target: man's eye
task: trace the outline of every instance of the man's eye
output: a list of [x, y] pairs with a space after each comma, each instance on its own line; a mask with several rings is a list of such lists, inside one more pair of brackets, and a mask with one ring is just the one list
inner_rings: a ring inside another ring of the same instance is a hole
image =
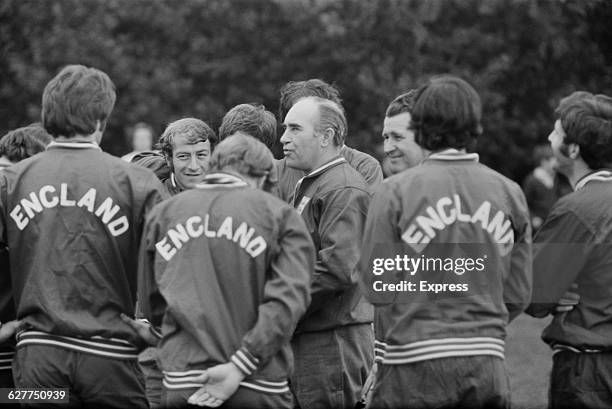
[[202, 153], [198, 153], [198, 158], [203, 159], [203, 158], [207, 158], [209, 155], [210, 154], [204, 152]]

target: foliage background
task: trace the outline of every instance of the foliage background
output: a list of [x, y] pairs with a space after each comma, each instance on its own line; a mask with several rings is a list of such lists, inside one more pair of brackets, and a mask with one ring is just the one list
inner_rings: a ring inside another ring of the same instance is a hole
[[1, 0], [0, 5], [0, 136], [9, 130], [39, 120], [41, 93], [46, 84], [64, 64], [79, 63], [100, 68], [109, 74], [117, 86], [118, 98], [102, 147], [115, 155], [129, 151], [126, 135], [131, 125], [142, 120], [151, 123], [159, 135], [167, 123], [182, 116], [197, 116], [217, 128], [225, 111], [241, 102], [260, 102], [276, 113], [279, 88], [288, 81], [319, 77], [337, 85], [343, 96], [350, 126], [349, 144], [380, 157], [382, 119], [388, 102], [395, 96], [419, 85], [431, 75], [448, 72], [467, 78], [481, 94], [484, 104], [484, 135], [477, 148], [484, 162], [519, 182], [531, 168], [531, 150], [536, 143], [545, 143], [553, 122], [553, 111], [560, 98], [577, 89], [612, 95], [612, 2], [605, 0], [277, 0]]

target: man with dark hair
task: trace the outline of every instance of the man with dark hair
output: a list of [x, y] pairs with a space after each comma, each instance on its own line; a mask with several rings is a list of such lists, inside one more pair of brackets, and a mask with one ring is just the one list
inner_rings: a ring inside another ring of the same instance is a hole
[[524, 195], [517, 184], [478, 162], [478, 155], [467, 153], [466, 149], [481, 132], [481, 108], [479, 95], [468, 83], [454, 76], [435, 77], [418, 90], [412, 114], [412, 121], [417, 142], [430, 152], [421, 164], [386, 179], [374, 195], [368, 215], [363, 242], [361, 277], [366, 296], [375, 306], [376, 360], [380, 365], [371, 400], [372, 408], [434, 408], [443, 407], [488, 408], [508, 408], [510, 403], [510, 393], [504, 362], [504, 339], [508, 322], [520, 314], [529, 299], [531, 280], [531, 256], [529, 215]]
[[[535, 238], [534, 273], [534, 286], [531, 304], [526, 312], [538, 318], [554, 314], [552, 322], [544, 331], [542, 337], [554, 350], [550, 390], [550, 406], [556, 408], [612, 408], [612, 304], [612, 274], [612, 213], [610, 209], [612, 198], [612, 97], [584, 92], [575, 92], [562, 100], [555, 112], [557, 117], [549, 139], [560, 172], [568, 177], [575, 191], [560, 199], [553, 207]], [[562, 313], [555, 313], [555, 305], [573, 283], [580, 300], [575, 306]]]
[[42, 123], [53, 139], [46, 151], [7, 168], [0, 175], [0, 244], [9, 247], [10, 271], [1, 270], [0, 275], [10, 275], [10, 286], [0, 288], [1, 295], [11, 293], [15, 301], [16, 316], [27, 328], [17, 335], [17, 350], [13, 366], [16, 386], [20, 388], [69, 388], [71, 405], [91, 407], [148, 407], [141, 373], [137, 361], [139, 336], [119, 318], [122, 313], [133, 317], [136, 300], [136, 258], [145, 214], [160, 200], [163, 188], [152, 172], [126, 163], [120, 159], [102, 152], [98, 145], [115, 102], [115, 87], [103, 71], [79, 65], [70, 65], [62, 69], [45, 87], [42, 100]]
[[402, 171], [417, 165], [423, 159], [424, 155], [423, 149], [415, 142], [413, 129], [411, 123], [411, 115], [414, 105], [416, 90], [412, 90], [395, 98], [390, 104], [386, 110], [383, 129], [384, 151], [388, 159], [388, 163], [389, 169], [392, 174], [396, 174]]
[[51, 136], [39, 125], [33, 124], [28, 126], [16, 129], [7, 133], [5, 136], [0, 139], [0, 169], [7, 167], [22, 160], [30, 157], [45, 150], [46, 146], [51, 142]]
[[269, 149], [273, 146], [277, 138], [277, 124], [276, 119], [272, 113], [266, 110], [264, 106], [260, 104], [239, 104], [228, 111], [224, 117], [221, 125], [219, 129], [219, 140], [222, 140], [231, 135], [237, 132], [243, 132], [254, 137], [263, 142]]
[[168, 199], [154, 209], [147, 221], [140, 257], [141, 263], [139, 284], [141, 309], [156, 327], [162, 326], [159, 356], [164, 373], [164, 390], [163, 407], [185, 407], [189, 404], [235, 408], [293, 408], [293, 399], [288, 386], [292, 357], [289, 341], [296, 324], [310, 301], [310, 284], [315, 254], [306, 226], [294, 209], [274, 196], [263, 192], [273, 166], [273, 156], [263, 143], [248, 135], [238, 133], [223, 139], [211, 157], [211, 172], [195, 188]]
[[363, 178], [340, 154], [348, 126], [342, 110], [335, 102], [317, 97], [307, 97], [299, 100], [288, 112], [284, 121], [285, 131], [281, 138], [287, 166], [297, 169], [305, 174], [295, 188], [292, 204], [305, 220], [317, 251], [317, 259], [312, 287], [312, 302], [297, 327], [292, 342], [295, 359], [295, 371], [291, 379], [291, 388], [301, 408], [352, 408], [358, 400], [360, 392], [372, 362], [372, 307], [364, 301], [354, 273], [359, 257], [359, 238], [362, 234], [369, 201], [368, 185]]
[[160, 138], [159, 146], [171, 172], [170, 177], [163, 183], [168, 191], [172, 195], [193, 187], [202, 181], [207, 172], [211, 153], [216, 139], [216, 133], [204, 122], [195, 118], [183, 118], [169, 124]]
[[[33, 124], [28, 126], [13, 130], [0, 139], [0, 170], [43, 151], [52, 139], [40, 125]], [[14, 356], [15, 343], [13, 338], [20, 325], [19, 321], [15, 320], [15, 308], [10, 292], [0, 294], [0, 388], [13, 388], [14, 386], [11, 364]], [[0, 271], [9, 271], [8, 249], [0, 247]], [[0, 274], [0, 288], [10, 288], [10, 276]]]
[[[279, 112], [280, 118], [285, 118], [285, 116], [292, 106], [301, 99], [307, 97], [317, 97], [327, 99], [333, 101], [341, 110], [344, 114], [339, 92], [335, 87], [319, 79], [311, 79], [306, 81], [288, 82], [281, 90]], [[382, 181], [383, 177], [382, 170], [377, 160], [371, 156], [355, 149], [350, 148], [343, 143], [340, 147], [340, 155], [344, 157], [353, 168], [359, 172], [370, 186], [376, 186]], [[305, 174], [304, 172], [288, 165], [285, 159], [276, 162], [277, 166], [279, 182], [279, 197], [286, 201], [291, 202], [297, 183]]]

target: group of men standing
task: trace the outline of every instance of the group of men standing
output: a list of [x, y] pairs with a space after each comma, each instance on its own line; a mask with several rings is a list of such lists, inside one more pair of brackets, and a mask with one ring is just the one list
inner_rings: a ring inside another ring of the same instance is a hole
[[[321, 80], [291, 82], [281, 89], [280, 114], [284, 158], [276, 161], [267, 147], [277, 140], [277, 119], [261, 105], [240, 104], [227, 113], [217, 135], [204, 121], [187, 117], [170, 123], [160, 139], [160, 152], [139, 152], [127, 163], [102, 152], [98, 146], [116, 98], [111, 78], [97, 69], [67, 65], [43, 90], [42, 123], [53, 139], [45, 152], [6, 168], [0, 174], [0, 261], [11, 265], [0, 272], [3, 322], [0, 341], [8, 343], [17, 332], [12, 371], [17, 388], [70, 388], [70, 406], [101, 407], [252, 407], [351, 408], [364, 403], [373, 408], [510, 407], [510, 392], [504, 362], [505, 326], [528, 306], [534, 316], [556, 315], [544, 338], [556, 349], [550, 398], [554, 407], [608, 407], [612, 402], [611, 376], [598, 377], [600, 365], [608, 368], [612, 329], [612, 284], [605, 273], [611, 266], [612, 214], [609, 210], [612, 154], [612, 99], [579, 92], [562, 101], [550, 141], [561, 168], [577, 190], [559, 202], [535, 239], [543, 244], [532, 257], [531, 229], [526, 200], [517, 184], [480, 163], [472, 150], [482, 132], [480, 99], [471, 84], [451, 75], [434, 77], [424, 85], [391, 101], [384, 120], [384, 147], [394, 176], [384, 180], [377, 160], [344, 144], [349, 128], [337, 89]], [[407, 272], [396, 265], [380, 276], [387, 287], [381, 294], [372, 263], [388, 254], [423, 261], [443, 257], [458, 267]], [[447, 288], [467, 289], [459, 292], [399, 291], [413, 277]], [[476, 245], [483, 269], [463, 273], [466, 250], [464, 244]], [[587, 387], [565, 375], [573, 367], [590, 374]], [[579, 301], [558, 308], [568, 288]]]

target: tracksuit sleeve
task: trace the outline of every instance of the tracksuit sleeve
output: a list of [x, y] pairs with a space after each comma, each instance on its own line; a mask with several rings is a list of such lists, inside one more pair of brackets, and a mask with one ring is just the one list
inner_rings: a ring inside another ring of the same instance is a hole
[[9, 261], [9, 254], [7, 244], [7, 228], [5, 216], [7, 214], [6, 203], [7, 198], [6, 189], [6, 179], [0, 176], [0, 322], [8, 321], [16, 318], [13, 304]]
[[312, 206], [320, 206], [320, 210], [315, 210], [320, 216], [318, 227], [314, 237], [315, 245], [319, 250], [314, 275], [312, 289], [312, 301], [305, 317], [323, 308], [333, 295], [343, 291], [358, 281], [355, 273], [361, 252], [360, 244], [370, 199], [369, 194], [363, 190], [352, 188], [334, 190], [326, 195], [323, 202], [319, 204], [316, 203]]
[[534, 282], [531, 303], [525, 312], [535, 317], [543, 317], [554, 311], [555, 306], [561, 297], [569, 288], [574, 283], [589, 257], [589, 249], [593, 249], [592, 236], [587, 228], [576, 215], [570, 212], [555, 212], [554, 207], [553, 210], [542, 226], [535, 239], [534, 250]]
[[279, 227], [279, 236], [276, 255], [272, 255], [262, 301], [258, 308], [258, 316], [255, 326], [243, 337], [241, 346], [233, 355], [230, 360], [248, 376], [257, 370], [258, 366], [264, 363], [272, 356], [277, 353], [280, 347], [290, 339], [300, 318], [305, 311], [310, 301], [310, 288], [315, 256], [315, 251], [309, 234], [304, 222], [294, 209], [287, 207], [283, 213], [283, 220]]
[[146, 318], [152, 323], [154, 328], [160, 328], [166, 307], [166, 303], [159, 290], [156, 283], [154, 270], [156, 253], [155, 244], [157, 240], [157, 233], [158, 227], [155, 215], [151, 214], [146, 219], [139, 251], [138, 260], [138, 310], [137, 314], [139, 318]]
[[520, 199], [517, 214], [515, 233], [515, 242], [510, 254], [510, 271], [504, 283], [503, 295], [505, 304], [509, 315], [509, 321], [511, 321], [522, 313], [529, 304], [531, 296], [533, 280], [532, 267], [533, 267], [532, 240], [531, 225], [529, 219], [529, 212], [525, 198], [522, 192], [517, 187], [517, 194]]
[[363, 292], [367, 300], [374, 305], [383, 305], [392, 302], [395, 296], [390, 292], [373, 292], [373, 283], [381, 278], [373, 274], [373, 261], [377, 258], [384, 258], [387, 251], [392, 251], [394, 245], [400, 242], [397, 226], [398, 202], [390, 187], [383, 183], [374, 193], [367, 216], [363, 238], [359, 272], [359, 281]]

